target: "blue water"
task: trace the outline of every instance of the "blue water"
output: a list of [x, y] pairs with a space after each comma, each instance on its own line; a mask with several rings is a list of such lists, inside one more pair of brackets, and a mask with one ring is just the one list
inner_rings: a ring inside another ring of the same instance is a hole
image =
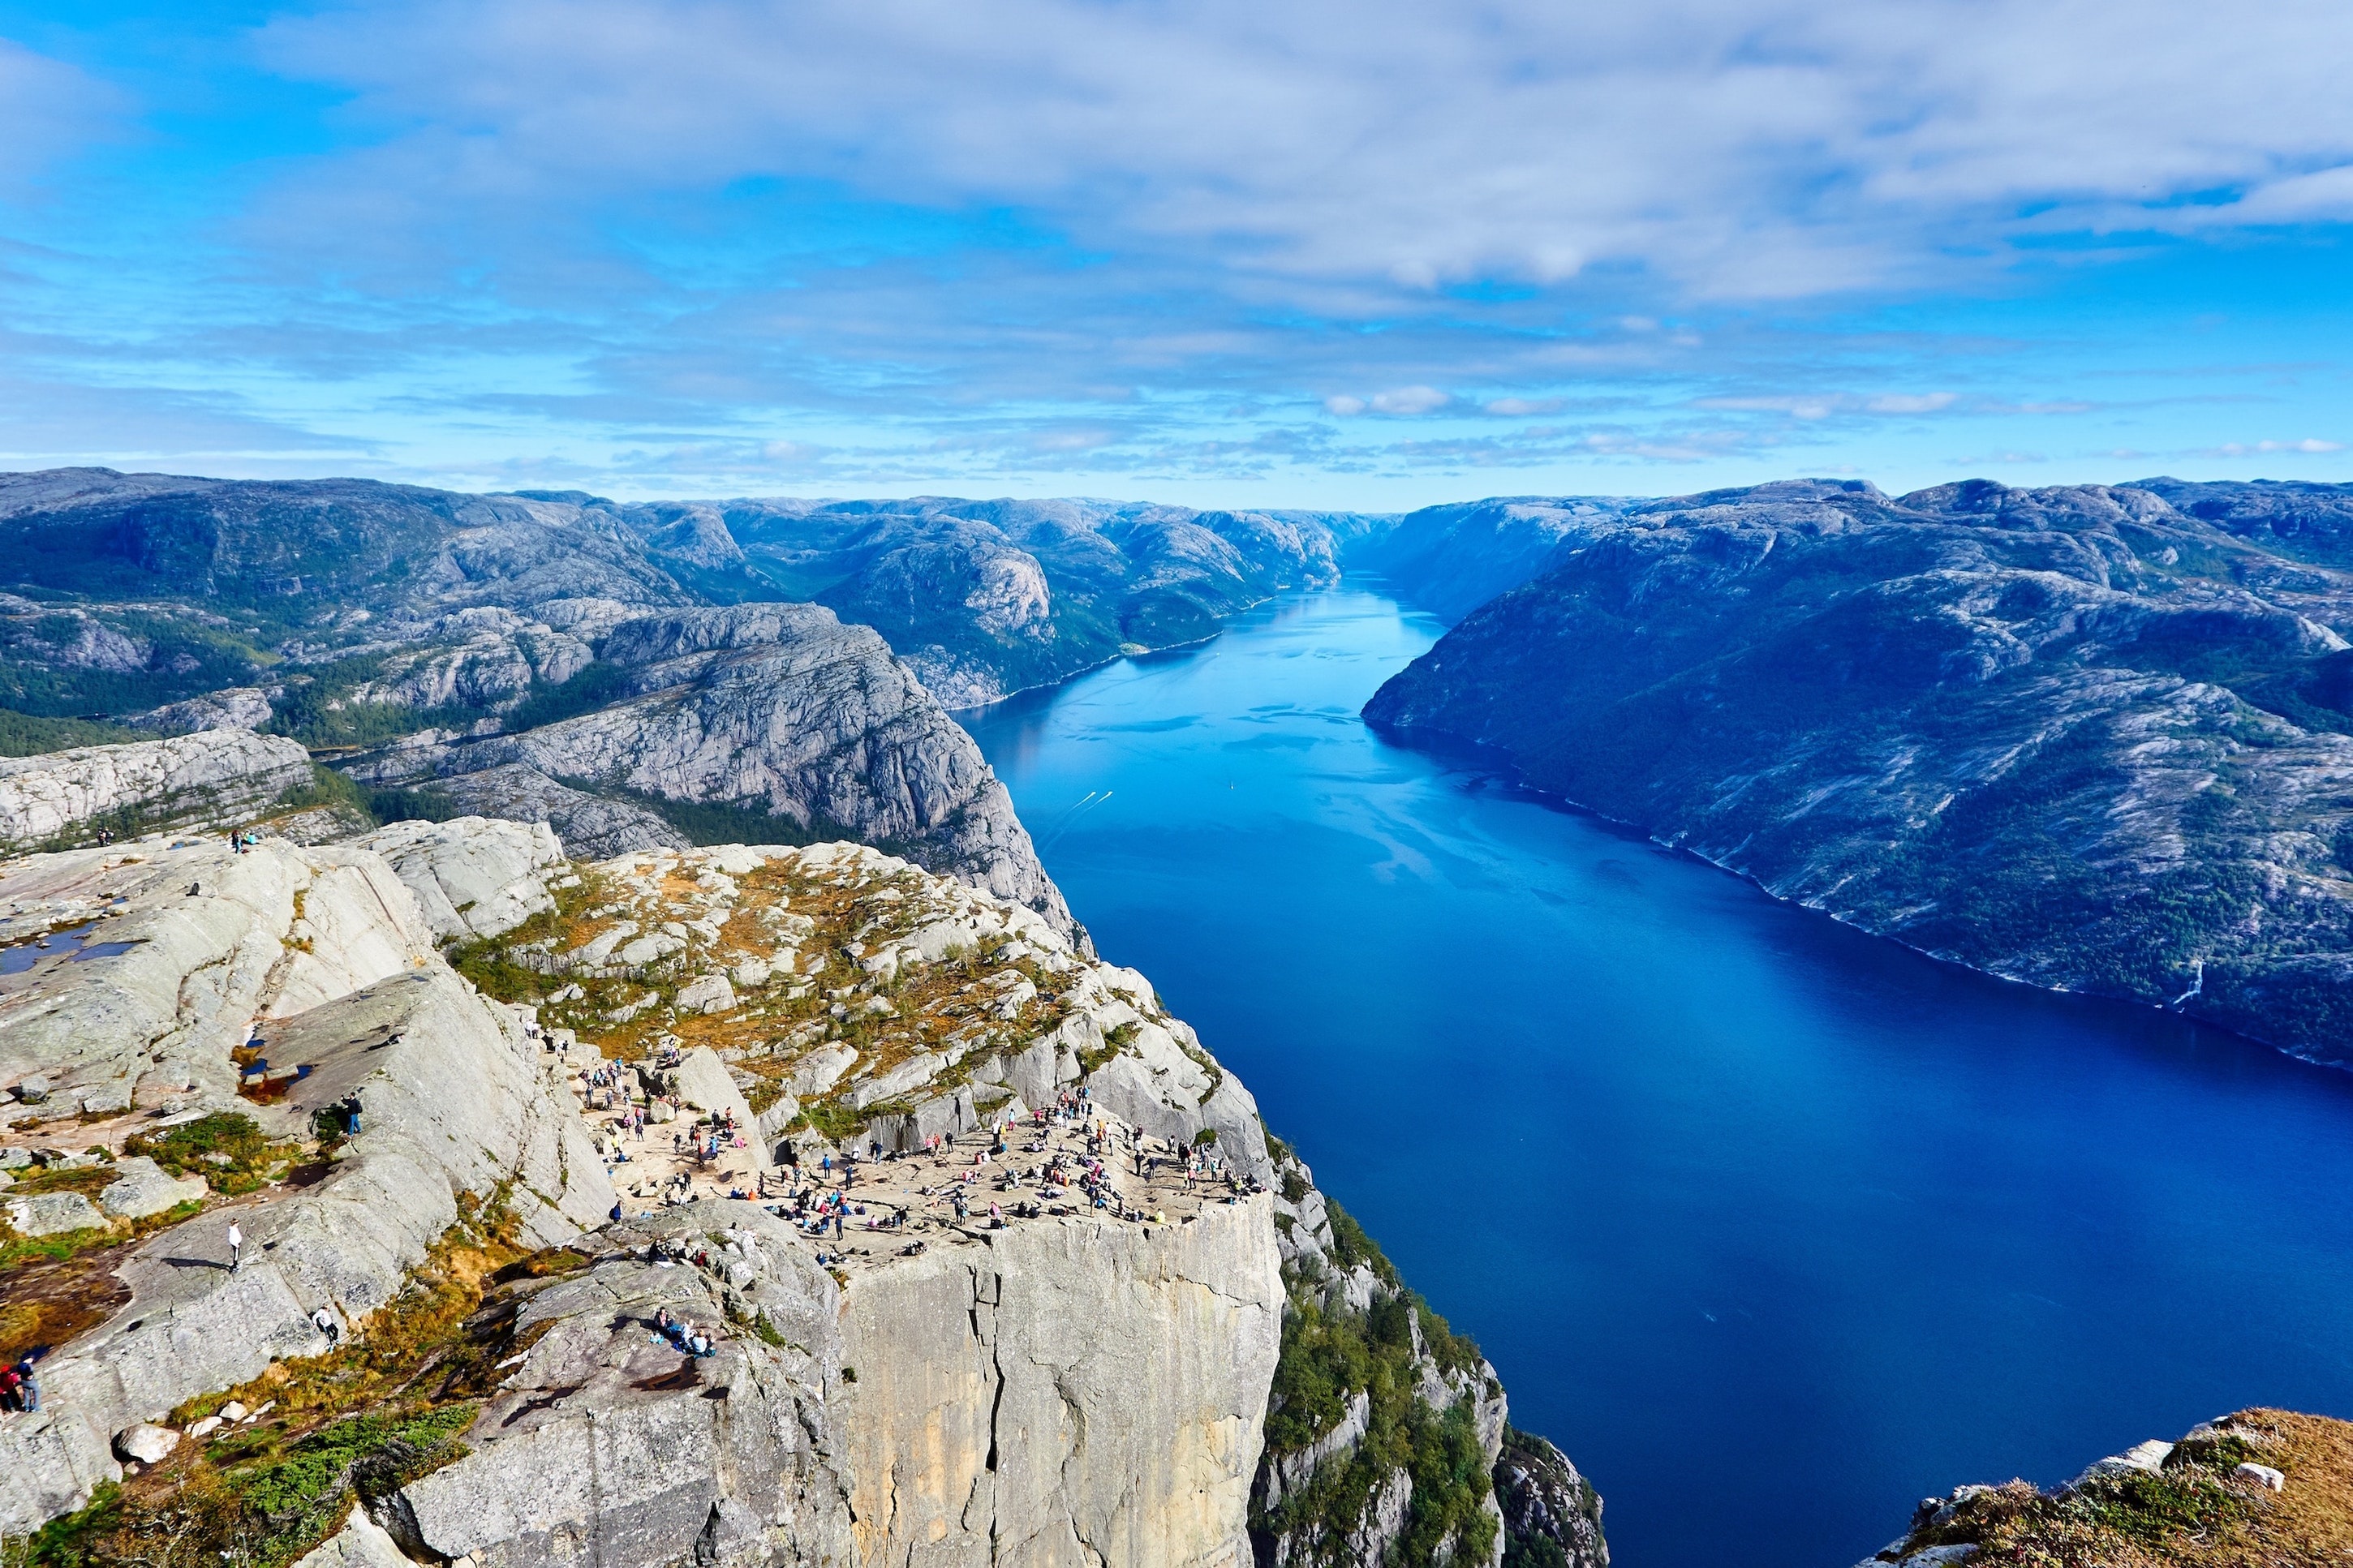
[[1599, 1487], [1620, 1568], [1845, 1568], [1899, 1531], [1916, 1499], [1967, 1480], [2064, 1479], [2091, 1459], [2243, 1405], [2268, 1403], [2353, 1416], [2353, 1079], [2156, 1012], [2045, 994], [1957, 971], [1772, 901], [1731, 876], [1369, 733], [1358, 708], [1440, 629], [1363, 584], [1268, 605], [1203, 647], [1125, 662], [964, 718], [1009, 787], [1047, 864], [1109, 959], [1143, 968], [1417, 1285], [1503, 1372], [1516, 1422], [1556, 1438]]

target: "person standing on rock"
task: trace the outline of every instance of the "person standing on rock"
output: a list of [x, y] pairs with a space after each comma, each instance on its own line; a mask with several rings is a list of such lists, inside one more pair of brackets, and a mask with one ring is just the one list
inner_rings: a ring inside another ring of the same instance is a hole
[[233, 1274], [238, 1272], [241, 1266], [241, 1254], [243, 1239], [241, 1229], [237, 1220], [232, 1218], [228, 1225], [226, 1237], [231, 1255], [229, 1271]]

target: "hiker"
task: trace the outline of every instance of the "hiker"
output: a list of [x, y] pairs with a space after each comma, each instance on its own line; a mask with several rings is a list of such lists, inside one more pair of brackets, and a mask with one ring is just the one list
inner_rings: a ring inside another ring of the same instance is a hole
[[311, 1319], [325, 1339], [330, 1349], [335, 1348], [340, 1340], [340, 1327], [333, 1317], [325, 1307], [322, 1306], [313, 1312]]
[[341, 1114], [346, 1136], [356, 1136], [360, 1131], [362, 1105], [359, 1092], [355, 1089], [338, 1103], [337, 1108]]
[[231, 1255], [229, 1270], [233, 1275], [238, 1271], [241, 1266], [241, 1254], [243, 1240], [241, 1229], [236, 1219], [232, 1218], [227, 1226], [227, 1240]]
[[41, 1410], [41, 1394], [32, 1358], [28, 1355], [13, 1365], [8, 1371], [17, 1379], [16, 1394], [19, 1407], [27, 1414]]

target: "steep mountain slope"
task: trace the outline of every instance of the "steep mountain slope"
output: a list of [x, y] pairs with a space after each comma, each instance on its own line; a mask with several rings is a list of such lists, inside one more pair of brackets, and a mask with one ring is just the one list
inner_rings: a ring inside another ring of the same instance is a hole
[[2088, 487], [2020, 492], [1979, 480], [1891, 500], [1863, 483], [1799, 482], [1632, 505], [1539, 577], [1479, 608], [1367, 704], [1366, 718], [1406, 734], [1446, 735], [1500, 748], [1532, 782], [1753, 877], [1772, 891], [1947, 957], [2021, 980], [2184, 1008], [2318, 1060], [2353, 1064], [2353, 575], [2336, 566], [2343, 497], [2306, 487]]
[[1614, 498], [1495, 498], [1478, 501], [1428, 507], [1404, 516], [1394, 527], [1366, 530], [1347, 542], [1343, 557], [1348, 569], [1378, 572], [1406, 598], [1451, 622], [1458, 620], [1486, 601], [1541, 574], [1565, 555], [1609, 530], [1622, 512], [1638, 502]]

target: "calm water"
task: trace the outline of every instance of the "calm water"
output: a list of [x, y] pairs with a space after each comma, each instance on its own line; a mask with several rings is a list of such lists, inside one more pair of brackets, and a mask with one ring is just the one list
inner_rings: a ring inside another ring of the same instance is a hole
[[1204, 647], [1124, 663], [966, 718], [1106, 957], [1144, 969], [1439, 1310], [1478, 1339], [1504, 1373], [1516, 1422], [1556, 1437], [1600, 1488], [1620, 1568], [1846, 1568], [1899, 1531], [1917, 1498], [1966, 1480], [2063, 1479], [2091, 1459], [2248, 1403], [2353, 1415], [2353, 1079], [2155, 1013], [2052, 996], [1968, 975], [1774, 903], [1734, 878], [1371, 735], [1357, 709], [1440, 628], [1356, 585], [1268, 606]]

